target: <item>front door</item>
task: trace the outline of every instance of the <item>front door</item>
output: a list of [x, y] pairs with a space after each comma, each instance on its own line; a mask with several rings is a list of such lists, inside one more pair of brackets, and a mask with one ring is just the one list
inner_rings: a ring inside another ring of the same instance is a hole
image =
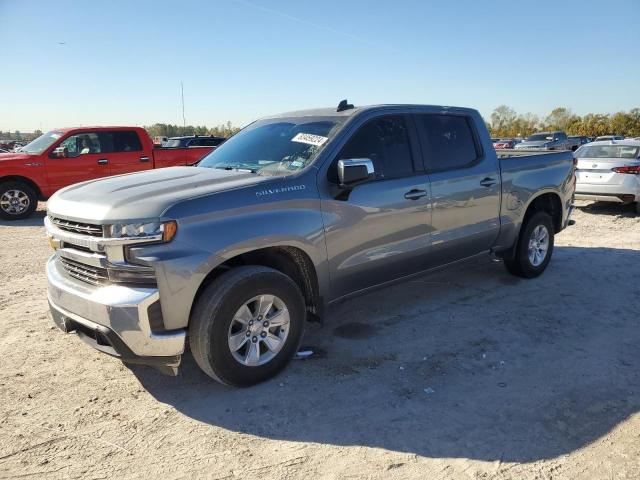
[[[329, 191], [333, 185], [334, 194], [323, 196], [322, 205], [326, 244], [329, 262], [332, 300], [368, 287], [381, 284], [423, 269], [429, 247], [429, 228], [430, 218], [429, 195], [429, 179], [418, 166], [416, 150], [410, 139], [409, 121], [404, 115], [391, 115], [376, 118], [367, 122], [356, 131], [328, 169]], [[363, 159], [372, 159], [376, 175], [376, 180], [354, 187], [351, 191], [341, 191], [337, 186], [337, 162], [341, 159]]]
[[472, 126], [472, 119], [465, 115], [449, 114], [417, 114], [415, 120], [420, 137], [425, 165], [431, 181], [432, 221], [432, 235], [431, 264], [435, 266], [466, 258], [488, 250], [492, 247], [499, 233], [500, 190], [501, 186], [499, 169], [494, 151], [483, 152]]
[[[51, 149], [46, 164], [46, 170], [51, 190], [55, 191], [69, 185], [110, 175], [110, 169], [107, 157], [97, 132], [84, 132], [69, 136]], [[57, 156], [53, 151], [60, 151], [65, 153]]]

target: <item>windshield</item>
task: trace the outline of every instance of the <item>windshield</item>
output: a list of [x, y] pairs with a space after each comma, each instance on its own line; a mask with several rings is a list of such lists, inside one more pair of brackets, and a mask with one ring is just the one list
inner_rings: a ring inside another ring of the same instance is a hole
[[21, 149], [21, 153], [34, 154], [41, 154], [55, 142], [62, 137], [63, 133], [59, 131], [52, 131], [44, 134], [34, 140], [25, 146]]
[[531, 135], [527, 137], [527, 141], [543, 141], [552, 140], [553, 138], [551, 134], [547, 133], [540, 133], [542, 134], [537, 134]]
[[288, 175], [301, 170], [313, 162], [320, 151], [342, 124], [343, 119], [334, 117], [297, 117], [258, 121], [236, 134], [200, 161], [198, 167], [247, 170], [262, 175]]
[[576, 158], [611, 158], [634, 159], [638, 158], [640, 150], [640, 147], [636, 146], [612, 145], [586, 145], [579, 148], [575, 153]]

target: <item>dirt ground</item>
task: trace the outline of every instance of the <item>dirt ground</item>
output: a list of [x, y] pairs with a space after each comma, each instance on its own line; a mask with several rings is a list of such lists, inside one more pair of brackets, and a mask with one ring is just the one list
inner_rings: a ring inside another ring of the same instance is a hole
[[147, 367], [128, 367], [87, 347], [77, 337], [55, 330], [47, 312], [43, 265], [50, 252], [42, 225], [43, 212], [33, 219], [0, 226], [0, 478], [266, 479], [402, 479], [640, 479], [640, 218], [628, 207], [596, 204], [575, 212], [576, 224], [557, 236], [554, 257], [543, 277], [524, 281], [508, 275], [500, 263], [487, 259], [388, 288], [342, 304], [328, 312], [325, 326], [309, 325], [305, 343], [319, 352], [313, 359], [293, 362], [277, 379], [250, 389], [230, 389], [209, 381], [188, 355], [178, 378], [166, 377]]

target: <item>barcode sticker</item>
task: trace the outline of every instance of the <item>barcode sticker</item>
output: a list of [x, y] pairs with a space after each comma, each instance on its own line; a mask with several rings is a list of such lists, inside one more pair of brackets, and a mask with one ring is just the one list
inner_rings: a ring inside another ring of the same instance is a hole
[[291, 139], [291, 141], [300, 143], [304, 143], [317, 146], [320, 146], [328, 140], [328, 138], [323, 136], [305, 133], [299, 133]]

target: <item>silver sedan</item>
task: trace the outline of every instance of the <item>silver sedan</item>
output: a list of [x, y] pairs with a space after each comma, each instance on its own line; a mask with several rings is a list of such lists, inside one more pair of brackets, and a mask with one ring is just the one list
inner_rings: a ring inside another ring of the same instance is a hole
[[636, 212], [640, 215], [640, 140], [626, 140], [598, 141], [581, 146], [574, 154], [577, 161], [576, 177], [577, 181], [575, 199], [624, 203], [635, 203]]

